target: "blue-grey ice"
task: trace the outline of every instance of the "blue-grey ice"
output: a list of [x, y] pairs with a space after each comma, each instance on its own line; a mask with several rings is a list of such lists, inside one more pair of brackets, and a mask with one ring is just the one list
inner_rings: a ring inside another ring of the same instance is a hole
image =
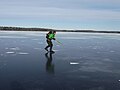
[[53, 40], [53, 45], [54, 43], [53, 49], [56, 53], [51, 53], [44, 50], [45, 46], [47, 45], [45, 36], [47, 32], [33, 32], [25, 31], [21, 32], [17, 31], [9, 32], [11, 31], [2, 32], [1, 30], [0, 35], [0, 90], [119, 90], [120, 88], [120, 41], [120, 34], [116, 34], [88, 33], [63, 32], [57, 32], [56, 35], [56, 40], [60, 41], [63, 44], [60, 44]]

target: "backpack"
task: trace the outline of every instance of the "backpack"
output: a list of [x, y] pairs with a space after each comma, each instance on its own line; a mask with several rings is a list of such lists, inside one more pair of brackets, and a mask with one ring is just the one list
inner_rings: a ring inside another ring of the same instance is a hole
[[49, 33], [47, 33], [46, 36], [47, 40], [49, 37]]

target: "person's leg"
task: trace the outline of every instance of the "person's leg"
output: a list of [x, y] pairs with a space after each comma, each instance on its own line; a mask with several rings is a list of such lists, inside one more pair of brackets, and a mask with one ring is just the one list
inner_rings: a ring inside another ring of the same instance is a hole
[[53, 53], [55, 52], [52, 50], [53, 45], [51, 40], [50, 48], [50, 52]]
[[50, 41], [48, 40], [46, 40], [47, 44], [48, 44], [45, 48], [46, 51], [48, 51], [48, 49], [50, 46]]
[[50, 47], [50, 51], [52, 51], [52, 50], [53, 45], [51, 41]]
[[50, 46], [46, 46], [44, 49], [47, 51], [48, 51], [48, 47]]

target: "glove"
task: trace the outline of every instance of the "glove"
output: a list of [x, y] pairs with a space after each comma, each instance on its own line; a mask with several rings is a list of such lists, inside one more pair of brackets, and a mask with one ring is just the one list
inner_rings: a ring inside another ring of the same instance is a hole
[[54, 37], [53, 40], [56, 40]]

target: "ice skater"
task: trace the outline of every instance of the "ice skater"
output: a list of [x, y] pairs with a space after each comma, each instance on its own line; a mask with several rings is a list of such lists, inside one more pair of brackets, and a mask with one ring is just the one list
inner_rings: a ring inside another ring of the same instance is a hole
[[46, 41], [48, 45], [45, 47], [45, 49], [47, 52], [49, 47], [51, 49], [49, 51], [53, 53], [55, 52], [52, 50], [53, 46], [52, 40], [56, 40], [55, 37], [56, 31], [50, 31], [46, 34], [46, 38], [47, 40]]

